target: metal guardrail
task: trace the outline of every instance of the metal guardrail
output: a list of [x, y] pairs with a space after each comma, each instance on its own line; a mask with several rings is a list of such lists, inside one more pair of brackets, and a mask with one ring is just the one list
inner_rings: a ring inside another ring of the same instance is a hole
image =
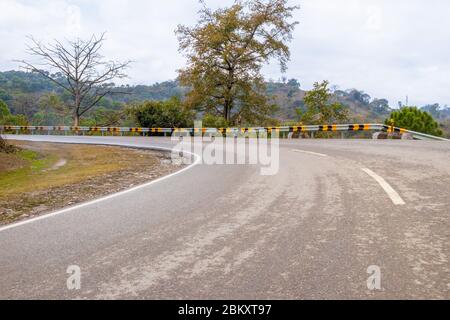
[[297, 132], [347, 132], [370, 131], [381, 131], [390, 133], [395, 132], [401, 134], [408, 133], [417, 139], [450, 141], [447, 139], [417, 132], [381, 124], [338, 124], [334, 125], [316, 125], [294, 126], [270, 127], [223, 128], [150, 128], [128, 127], [85, 127], [81, 126], [77, 127], [73, 126], [26, 126], [0, 125], [0, 133], [7, 131], [19, 134], [26, 132], [33, 134], [37, 132], [50, 134], [53, 132], [76, 133], [80, 134], [91, 133], [116, 133], [120, 134], [127, 133], [139, 133], [144, 135], [161, 134], [173, 134], [173, 132], [194, 134], [199, 132], [206, 133], [238, 134], [243, 133], [280, 132], [296, 133]]
[[[450, 140], [442, 137], [439, 137], [431, 135], [418, 132], [404, 129], [394, 128], [398, 130], [395, 132], [407, 133], [411, 134], [413, 137], [414, 138], [420, 140], [426, 140], [445, 141], [450, 141]], [[392, 132], [389, 128], [387, 131], [388, 132]]]

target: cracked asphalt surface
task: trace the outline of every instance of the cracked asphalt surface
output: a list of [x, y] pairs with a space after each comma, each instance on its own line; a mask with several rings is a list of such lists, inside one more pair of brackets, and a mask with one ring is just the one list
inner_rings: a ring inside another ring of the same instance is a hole
[[[197, 165], [177, 175], [126, 194], [13, 228], [0, 231], [0, 298], [7, 299], [376, 299], [450, 299], [450, 144], [446, 142], [347, 140], [286, 140], [280, 142], [280, 170], [275, 176], [262, 176], [258, 166], [244, 165]], [[64, 142], [117, 144], [135, 147], [171, 147], [170, 139], [150, 137], [89, 137], [23, 136], [19, 139]], [[380, 186], [364, 172], [361, 168], [369, 168], [385, 179], [404, 200], [405, 205], [395, 206]], [[66, 287], [68, 265], [78, 265], [81, 269], [81, 289], [72, 291]], [[371, 291], [367, 289], [367, 268], [373, 264], [381, 268], [381, 290]], [[294, 151], [294, 149], [324, 154], [329, 157]]]

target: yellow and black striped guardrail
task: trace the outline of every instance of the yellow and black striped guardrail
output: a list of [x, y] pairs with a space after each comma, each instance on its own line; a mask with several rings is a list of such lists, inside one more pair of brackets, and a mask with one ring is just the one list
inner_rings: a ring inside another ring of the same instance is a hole
[[269, 132], [273, 131], [284, 132], [315, 132], [338, 131], [358, 131], [379, 130], [381, 125], [371, 124], [346, 124], [344, 125], [324, 125], [302, 126], [270, 127], [227, 128], [151, 128], [129, 127], [79, 127], [69, 126], [26, 126], [0, 125], [0, 131], [40, 131], [95, 132], [112, 132], [151, 133], [163, 133], [184, 132], [197, 133], [201, 131], [202, 133], [211, 132], [231, 133], [248, 132], [255, 132], [264, 131]]
[[235, 128], [151, 128], [129, 127], [94, 127], [72, 126], [26, 126], [0, 125], [0, 133], [10, 132], [11, 133], [30, 133], [32, 134], [45, 132], [50, 135], [52, 132], [77, 133], [101, 133], [102, 135], [105, 133], [119, 134], [130, 133], [139, 133], [143, 135], [170, 135], [174, 133], [183, 133], [196, 134], [201, 132], [202, 134], [209, 133], [235, 134], [244, 133], [259, 133], [263, 132], [268, 133], [276, 132], [281, 133], [324, 132], [347, 132], [370, 131], [381, 131], [391, 133], [411, 133], [414, 137], [419, 138], [437, 140], [448, 140], [446, 139], [437, 137], [387, 125], [383, 124], [336, 124], [332, 125], [311, 125], [293, 126], [271, 127], [257, 127]]

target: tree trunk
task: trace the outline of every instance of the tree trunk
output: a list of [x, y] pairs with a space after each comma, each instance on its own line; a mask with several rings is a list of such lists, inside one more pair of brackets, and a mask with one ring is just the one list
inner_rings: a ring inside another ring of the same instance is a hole
[[224, 106], [224, 117], [227, 122], [229, 122], [231, 119], [231, 111], [233, 107], [233, 99], [225, 99]]
[[228, 112], [229, 114], [228, 109], [228, 102], [225, 102], [224, 108], [224, 112], [223, 116], [226, 121], [228, 121]]
[[[75, 102], [74, 119], [73, 126], [77, 127], [78, 125], [79, 127], [80, 115], [80, 106], [81, 104], [80, 99], [80, 95], [78, 91], [75, 94]], [[78, 87], [78, 84], [77, 85]]]
[[73, 126], [76, 127], [80, 126], [79, 125], [80, 118], [78, 114], [77, 113], [76, 111], [74, 114], [73, 122]]

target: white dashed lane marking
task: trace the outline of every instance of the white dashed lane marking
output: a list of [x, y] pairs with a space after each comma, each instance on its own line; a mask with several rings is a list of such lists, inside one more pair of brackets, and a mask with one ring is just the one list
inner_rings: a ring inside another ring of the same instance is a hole
[[292, 149], [293, 153], [294, 152], [306, 154], [318, 156], [323, 157], [328, 157], [328, 155], [320, 153], [318, 153], [310, 151], [296, 149]]

